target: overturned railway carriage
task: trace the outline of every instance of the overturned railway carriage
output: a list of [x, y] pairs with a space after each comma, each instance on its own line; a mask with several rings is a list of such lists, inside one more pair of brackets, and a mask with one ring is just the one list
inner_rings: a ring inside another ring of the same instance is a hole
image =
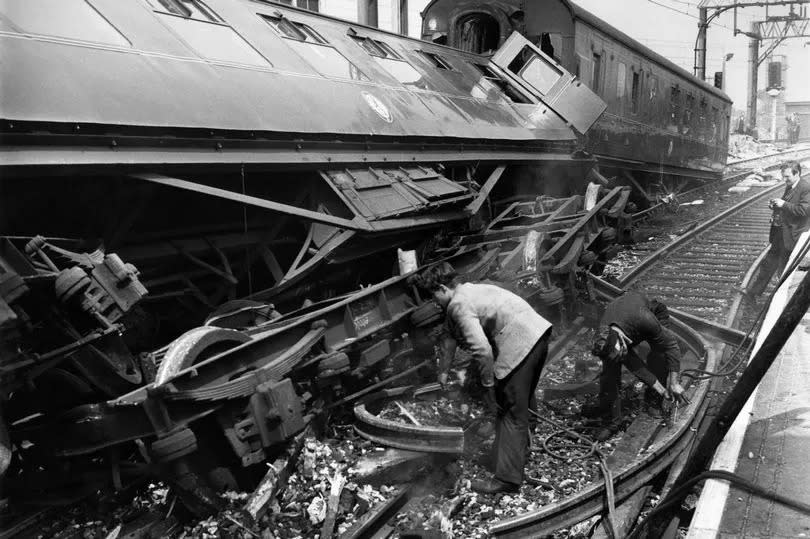
[[[423, 10], [423, 40], [444, 44], [467, 51], [485, 53], [498, 50], [514, 30], [519, 32], [600, 96], [607, 105], [607, 111], [587, 134], [586, 149], [598, 157], [602, 172], [633, 185], [652, 199], [660, 191], [670, 191], [689, 181], [715, 179], [719, 177], [726, 162], [731, 101], [723, 92], [696, 78], [672, 62], [571, 2], [564, 0], [499, 0], [484, 3], [470, 0], [434, 0]], [[520, 61], [506, 66], [507, 70], [535, 80], [539, 86], [546, 84], [546, 75]]]
[[[235, 310], [251, 318], [249, 325], [270, 322], [307, 299], [323, 299], [390, 276], [395, 263], [389, 253], [398, 246], [428, 250], [447, 236], [484, 230], [479, 243], [489, 241], [484, 227], [502, 199], [516, 204], [526, 196], [580, 194], [594, 159], [580, 151], [580, 138], [605, 108], [600, 100], [536, 48], [530, 55], [558, 74], [543, 93], [481, 56], [411, 39], [270, 2], [243, 0], [32, 0], [0, 1], [0, 232], [0, 353], [2, 413], [15, 441], [36, 439], [34, 454], [54, 443], [51, 421], [68, 408], [126, 394], [154, 379], [153, 364], [164, 382], [196, 361], [214, 366], [206, 383], [196, 376], [168, 406], [152, 386], [112, 405], [91, 405], [55, 421], [67, 429], [59, 455], [83, 454], [160, 433], [152, 452], [169, 461], [194, 450], [196, 443], [183, 426], [201, 417], [217, 418], [246, 466], [300, 428], [301, 410], [279, 407], [294, 400], [290, 384], [279, 384], [293, 364], [309, 377], [310, 400], [324, 388], [311, 384], [320, 375], [350, 372], [360, 381], [369, 367], [409, 349], [398, 324], [416, 301], [398, 281], [394, 290], [332, 305], [341, 318], [327, 321], [353, 346], [350, 365], [336, 344], [324, 343], [322, 319], [298, 316], [280, 340], [247, 339], [240, 331], [191, 332], [175, 348], [163, 346], [186, 330]], [[529, 218], [551, 233], [587, 213], [571, 201], [555, 206], [540, 204]], [[260, 422], [244, 432], [238, 430], [253, 412], [221, 406], [252, 394]], [[573, 233], [563, 239], [579, 248], [564, 264], [575, 264], [586, 239]], [[0, 428], [0, 473], [8, 466], [9, 442]], [[213, 360], [235, 345], [238, 349], [233, 363]], [[381, 324], [398, 331], [368, 343]], [[138, 420], [115, 415], [133, 407], [138, 402]]]

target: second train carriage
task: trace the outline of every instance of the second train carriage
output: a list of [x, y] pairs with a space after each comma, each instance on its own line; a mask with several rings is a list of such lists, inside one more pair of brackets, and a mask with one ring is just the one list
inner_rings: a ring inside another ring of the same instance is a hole
[[726, 162], [731, 101], [723, 92], [696, 78], [672, 62], [568, 0], [497, 0], [485, 3], [475, 0], [434, 0], [424, 9], [422, 35], [425, 40], [477, 53], [490, 53], [501, 47], [512, 32], [517, 31], [579, 78], [606, 102], [608, 109], [588, 134], [586, 148], [599, 158], [601, 171], [634, 183], [646, 194], [653, 196], [652, 183], [665, 183], [669, 189], [690, 179], [704, 180], [719, 178]]

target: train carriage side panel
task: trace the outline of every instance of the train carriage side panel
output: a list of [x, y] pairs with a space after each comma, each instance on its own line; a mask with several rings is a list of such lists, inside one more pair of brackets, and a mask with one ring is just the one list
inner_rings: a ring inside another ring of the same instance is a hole
[[[529, 4], [513, 0], [499, 0], [489, 3], [486, 9], [478, 1], [435, 0], [426, 7], [422, 38], [433, 40], [444, 35], [450, 45], [470, 50], [485, 41], [482, 37], [487, 24], [500, 25], [499, 36], [507, 35], [509, 30], [518, 30], [598, 93], [608, 105], [607, 112], [588, 134], [588, 149], [621, 168], [645, 171], [664, 170], [673, 174], [706, 178], [717, 177], [725, 163], [726, 133], [726, 115], [730, 108], [730, 101], [722, 92], [695, 78], [672, 62], [574, 4], [565, 0], [538, 0]], [[712, 107], [717, 108], [719, 120], [715, 121]], [[708, 114], [701, 113], [704, 101]], [[466, 31], [474, 38], [461, 36]], [[678, 90], [670, 96], [672, 87]]]
[[[306, 21], [323, 33], [326, 42], [313, 45], [329, 51], [329, 58], [345, 58], [346, 76], [325, 75], [293, 48], [301, 43], [281, 37], [260, 17], [266, 11], [274, 11], [252, 2], [212, 2], [220, 11], [221, 23], [186, 21], [181, 17], [144, 9], [139, 2], [130, 21], [119, 6], [104, 0], [94, 4], [107, 18], [105, 23], [128, 41], [114, 44], [90, 42], [43, 27], [26, 30], [26, 17], [7, 9], [9, 19], [23, 22], [0, 36], [4, 52], [1, 108], [3, 117], [8, 120], [236, 130], [287, 133], [448, 137], [473, 140], [492, 139], [534, 142], [538, 139], [573, 140], [573, 135], [560, 119], [549, 115], [539, 121], [529, 120], [533, 107], [512, 102], [493, 86], [483, 90], [471, 62], [482, 61], [475, 55], [444, 54], [454, 72], [436, 78], [429, 63], [415, 63], [426, 43], [390, 35], [385, 37], [412, 60], [408, 64], [424, 83], [404, 84], [374, 67], [374, 60], [347, 35], [348, 24], [328, 19]], [[200, 49], [199, 36], [192, 37], [198, 24], [207, 31], [214, 28], [238, 45], [228, 58], [209, 57], [218, 53]], [[183, 21], [184, 30], [166, 25], [166, 20]], [[422, 79], [445, 81], [438, 90]], [[306, 16], [289, 11], [290, 21]], [[387, 112], [374, 107], [382, 102]]]

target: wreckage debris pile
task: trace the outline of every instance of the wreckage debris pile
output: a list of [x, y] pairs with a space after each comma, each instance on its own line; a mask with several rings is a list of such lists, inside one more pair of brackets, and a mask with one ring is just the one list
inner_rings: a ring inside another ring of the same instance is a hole
[[381, 418], [399, 422], [406, 421], [423, 426], [434, 427], [444, 426], [449, 427], [465, 427], [472, 421], [484, 415], [484, 410], [480, 403], [468, 398], [453, 398], [441, 396], [435, 399], [424, 401], [406, 401], [396, 400], [386, 404], [377, 415]]
[[[543, 442], [554, 434], [558, 428], [542, 421], [533, 427], [531, 447], [526, 467], [526, 480], [519, 493], [509, 494], [483, 495], [471, 490], [472, 481], [492, 476], [485, 459], [490, 454], [493, 437], [492, 422], [471, 428], [479, 437], [470, 437], [466, 453], [454, 462], [442, 465], [440, 470], [435, 470], [421, 482], [432, 486], [422, 495], [417, 495], [395, 518], [396, 536], [408, 535], [415, 530], [428, 530], [446, 538], [488, 538], [490, 525], [495, 522], [539, 509], [582, 490], [595, 481], [601, 481], [601, 474], [596, 457], [581, 458], [586, 451], [579, 447], [554, 446], [554, 450], [562, 454], [563, 460], [552, 457], [543, 450]], [[445, 414], [454, 415], [450, 410], [461, 405], [438, 398], [435, 402], [407, 402], [408, 410], [417, 418], [436, 418], [436, 406], [443, 408]], [[579, 415], [571, 413], [558, 413], [544, 408], [543, 415], [569, 428], [582, 429]], [[577, 410], [583, 403], [584, 396], [553, 401], [555, 409]], [[620, 433], [598, 447], [606, 454], [610, 454], [621, 437]], [[566, 537], [566, 531], [559, 537]]]

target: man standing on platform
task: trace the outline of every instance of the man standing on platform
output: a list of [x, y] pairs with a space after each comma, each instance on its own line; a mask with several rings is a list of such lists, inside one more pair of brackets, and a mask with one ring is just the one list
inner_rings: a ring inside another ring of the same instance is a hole
[[769, 206], [773, 211], [769, 236], [770, 248], [759, 270], [756, 278], [747, 290], [741, 290], [749, 300], [753, 300], [764, 292], [774, 273], [780, 277], [785, 268], [791, 253], [800, 235], [810, 228], [810, 183], [801, 179], [801, 164], [793, 160], [782, 165], [781, 172], [786, 188], [782, 197], [769, 200]]
[[[663, 325], [668, 323], [668, 312], [665, 305], [636, 292], [628, 292], [609, 302], [602, 319], [603, 333], [594, 341], [592, 353], [602, 359], [602, 369], [599, 386], [599, 401], [597, 405], [583, 408], [583, 416], [600, 419], [602, 428], [594, 437], [600, 441], [606, 440], [618, 430], [622, 418], [620, 392], [621, 388], [621, 369], [623, 364], [648, 386], [645, 400], [652, 415], [660, 417], [664, 397], [671, 398], [678, 402], [688, 402], [684, 394], [684, 388], [679, 384], [681, 354], [675, 334]], [[646, 363], [639, 357], [636, 346], [646, 341], [650, 347]]]
[[427, 269], [417, 280], [418, 285], [431, 294], [446, 313], [447, 335], [443, 343], [439, 372], [440, 381], [444, 381], [458, 344], [468, 349], [480, 365], [481, 383], [486, 389], [485, 400], [489, 408], [496, 413], [496, 438], [493, 447], [494, 479], [473, 482], [472, 489], [484, 493], [517, 492], [523, 480], [528, 447], [529, 408], [548, 353], [548, 343], [552, 325], [535, 311], [526, 301], [509, 291], [491, 284], [464, 283], [458, 284], [456, 271], [446, 262]]

